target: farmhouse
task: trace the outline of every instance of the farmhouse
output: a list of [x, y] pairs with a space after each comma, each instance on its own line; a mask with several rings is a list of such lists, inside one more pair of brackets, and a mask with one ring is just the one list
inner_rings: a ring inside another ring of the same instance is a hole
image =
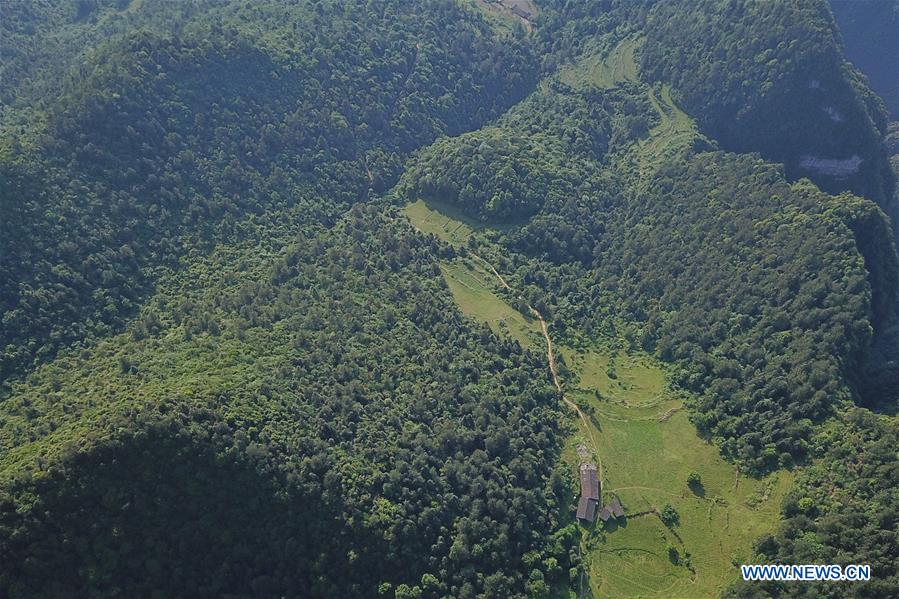
[[593, 522], [595, 517], [595, 512], [600, 500], [600, 483], [598, 478], [596, 465], [584, 463], [580, 467], [580, 479], [581, 495], [578, 503], [577, 518], [589, 522]]
[[577, 518], [589, 522], [594, 522], [596, 509], [598, 504], [596, 500], [581, 496], [579, 500], [577, 511]]
[[532, 15], [529, 11], [523, 9], [516, 4], [511, 7], [511, 12], [517, 16], [521, 18], [529, 21]]

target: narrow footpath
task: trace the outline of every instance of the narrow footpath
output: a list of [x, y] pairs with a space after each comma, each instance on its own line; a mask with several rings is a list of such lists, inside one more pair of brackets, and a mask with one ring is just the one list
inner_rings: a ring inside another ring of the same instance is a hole
[[[522, 295], [518, 294], [517, 298], [525, 301], [529, 311], [540, 323], [541, 331], [547, 346], [547, 360], [553, 382], [560, 394], [564, 403], [577, 413], [583, 424], [593, 450], [596, 460], [600, 484], [603, 479], [603, 470], [601, 458], [587, 417], [579, 407], [565, 396], [561, 384], [557, 371], [553, 345], [545, 318], [536, 308], [527, 303]], [[479, 255], [473, 252], [468, 253], [484, 264], [496, 277], [502, 286], [510, 292], [515, 293], [513, 289], [491, 263]], [[579, 577], [577, 599], [584, 597], [585, 577], [585, 569], [581, 568]], [[579, 556], [583, 557], [583, 551], [580, 542], [577, 547]]]
[[[541, 331], [547, 347], [547, 360], [553, 383], [561, 395], [563, 402], [575, 411], [583, 424], [596, 458], [599, 480], [603, 480], [602, 462], [594, 436], [588, 418], [576, 404], [565, 396], [557, 371], [553, 343], [549, 334], [547, 322], [541, 313], [533, 306], [527, 304], [528, 310], [540, 323]], [[500, 283], [505, 289], [514, 293], [513, 289], [491, 263], [479, 255], [473, 252], [468, 253], [484, 264], [497, 278]], [[518, 299], [524, 300], [523, 296], [519, 294]]]

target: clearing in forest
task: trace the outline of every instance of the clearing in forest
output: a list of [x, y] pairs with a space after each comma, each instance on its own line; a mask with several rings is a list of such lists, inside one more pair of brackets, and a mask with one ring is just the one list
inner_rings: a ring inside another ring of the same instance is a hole
[[649, 98], [654, 108], [660, 116], [660, 123], [651, 129], [648, 136], [636, 144], [634, 148], [634, 153], [639, 169], [640, 177], [643, 181], [652, 174], [658, 166], [681, 150], [691, 145], [696, 138], [700, 135], [693, 120], [675, 104], [671, 97], [671, 90], [666, 84], [659, 88], [649, 90]]
[[640, 39], [634, 37], [630, 37], [620, 42], [612, 51], [605, 55], [597, 53], [588, 56], [571, 65], [564, 67], [559, 74], [560, 79], [567, 84], [577, 88], [590, 85], [603, 89], [611, 89], [626, 81], [634, 82], [638, 80], [637, 68], [634, 54]]
[[472, 4], [483, 14], [494, 29], [512, 32], [522, 28], [529, 33], [533, 31], [532, 23], [539, 11], [535, 3], [530, 0], [472, 0]]
[[[595, 349], [561, 349], [572, 374], [569, 395], [588, 413], [593, 431], [582, 431], [583, 423], [577, 420], [578, 432], [567, 441], [563, 457], [573, 471], [581, 460], [575, 447], [592, 433], [604, 465], [603, 498], [606, 503], [615, 495], [623, 502], [627, 518], [583, 527], [583, 559], [589, 575], [589, 586], [595, 596], [688, 597], [715, 596], [737, 579], [737, 565], [749, 559], [753, 542], [762, 533], [772, 530], [779, 517], [780, 504], [792, 476], [782, 471], [761, 480], [741, 477], [733, 465], [723, 461], [716, 447], [700, 438], [683, 408], [682, 398], [666, 386], [664, 369], [650, 357]], [[679, 523], [669, 529], [657, 514], [669, 503], [679, 515]], [[686, 481], [692, 471], [700, 476], [701, 484], [690, 487]]]
[[475, 260], [458, 258], [450, 262], [442, 262], [441, 270], [457, 304], [463, 313], [481, 322], [486, 322], [496, 334], [510, 336], [526, 347], [537, 348], [542, 345], [539, 321], [515, 308], [497, 294], [495, 276]]
[[[578, 405], [585, 418], [568, 411], [572, 433], [566, 441], [562, 456], [572, 475], [572, 510], [577, 496], [577, 468], [585, 459], [601, 465], [602, 493], [605, 503], [617, 495], [625, 507], [626, 518], [582, 527], [581, 553], [586, 574], [569, 591], [570, 597], [696, 597], [717, 595], [738, 578], [738, 564], [750, 559], [752, 544], [762, 533], [772, 530], [779, 518], [780, 504], [793, 476], [783, 471], [762, 479], [746, 478], [721, 458], [717, 447], [700, 438], [684, 410], [682, 394], [669, 388], [664, 367], [650, 356], [591, 345], [574, 348], [554, 344], [567, 369], [562, 376], [564, 397]], [[470, 255], [441, 263], [442, 274], [461, 312], [537, 351], [545, 347], [538, 320], [503, 297], [502, 284], [487, 265]], [[474, 226], [419, 201], [406, 207], [406, 214], [420, 230], [434, 234], [457, 246], [476, 234], [482, 246], [491, 244]], [[657, 514], [669, 503], [679, 515], [679, 522], [669, 529]], [[695, 471], [700, 477], [701, 484], [688, 486], [688, 476]], [[574, 513], [561, 515], [563, 519], [574, 518]]]
[[[645, 138], [635, 144], [630, 152], [625, 155], [624, 160], [633, 164], [629, 167], [621, 165], [619, 171], [639, 173], [639, 180], [645, 182], [662, 163], [693, 143], [700, 135], [693, 119], [678, 107], [672, 99], [670, 87], [666, 85], [646, 88], [651, 105], [660, 118], [659, 123], [650, 130]], [[576, 88], [591, 86], [601, 89], [612, 89], [624, 82], [640, 82], [634, 53], [641, 41], [639, 37], [629, 37], [618, 43], [610, 52], [590, 54], [561, 69], [558, 76], [561, 81]]]
[[464, 245], [473, 232], [484, 227], [482, 223], [466, 216], [457, 208], [448, 204], [432, 200], [427, 201], [419, 199], [415, 202], [406, 205], [403, 210], [408, 219], [416, 228], [425, 233], [433, 234], [442, 240], [456, 247], [460, 247]]

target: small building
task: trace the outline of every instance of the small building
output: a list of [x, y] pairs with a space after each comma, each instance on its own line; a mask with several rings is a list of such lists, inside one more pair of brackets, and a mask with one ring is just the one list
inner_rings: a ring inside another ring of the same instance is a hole
[[614, 495], [612, 500], [608, 505], [604, 506], [599, 515], [600, 519], [604, 522], [606, 522], [613, 517], [617, 519], [625, 515], [623, 508], [618, 497]]
[[580, 497], [577, 510], [577, 519], [589, 522], [594, 522], [596, 509], [598, 504], [596, 500], [584, 497]]
[[510, 9], [512, 13], [521, 18], [525, 20], [530, 20], [532, 15], [529, 11], [523, 9], [515, 3]]
[[609, 505], [612, 515], [617, 518], [623, 517], [625, 514], [622, 506], [618, 497], [616, 495], [612, 501]]
[[580, 465], [580, 476], [581, 496], [597, 500], [597, 502], [600, 498], [600, 488], [597, 469], [595, 465], [586, 463]]
[[596, 509], [600, 501], [600, 485], [596, 465], [585, 463], [580, 465], [580, 486], [581, 490], [577, 512], [577, 518], [589, 522], [593, 522], [595, 518]]

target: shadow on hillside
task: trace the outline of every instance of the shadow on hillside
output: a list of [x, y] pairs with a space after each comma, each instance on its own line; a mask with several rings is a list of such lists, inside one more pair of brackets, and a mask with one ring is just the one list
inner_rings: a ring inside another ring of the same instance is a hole
[[[285, 488], [278, 476], [271, 476], [271, 463], [258, 455], [266, 452], [257, 446], [241, 453], [232, 445], [229, 432], [222, 436], [228, 443], [213, 444], [208, 429], [193, 433], [166, 423], [112, 439], [54, 463], [47, 477], [0, 488], [0, 530], [10, 530], [10, 535], [0, 534], [0, 585], [12, 596], [224, 596], [310, 596], [309, 589], [322, 588], [315, 580], [328, 572], [351, 569], [335, 540], [342, 536], [337, 511], [321, 498], [321, 485], [305, 496]], [[350, 573], [336, 584], [349, 584], [353, 577]]]

